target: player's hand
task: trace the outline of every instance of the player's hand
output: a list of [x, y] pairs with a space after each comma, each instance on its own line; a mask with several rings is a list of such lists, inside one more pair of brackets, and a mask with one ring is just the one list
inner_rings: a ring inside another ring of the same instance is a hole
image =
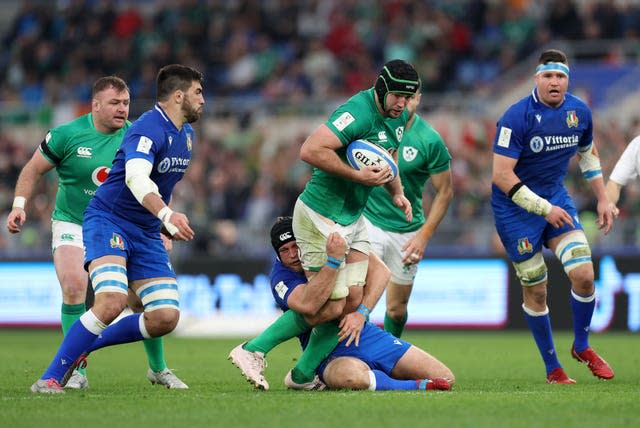
[[15, 234], [20, 232], [22, 226], [26, 220], [26, 213], [24, 209], [18, 207], [14, 207], [7, 217], [7, 228], [10, 233]]
[[609, 204], [608, 208], [611, 213], [614, 220], [617, 219], [620, 213], [620, 211], [616, 204], [609, 202]]
[[564, 225], [568, 225], [575, 229], [572, 217], [562, 208], [557, 206], [553, 205], [549, 214], [545, 218], [546, 221], [556, 228], [564, 227]]
[[610, 202], [605, 200], [606, 201], [598, 201], [597, 208], [598, 216], [596, 220], [596, 225], [597, 223], [599, 229], [604, 231], [604, 234], [607, 235], [611, 229], [613, 225], [614, 214], [611, 209]]
[[381, 168], [377, 166], [367, 166], [358, 171], [358, 182], [370, 186], [378, 186], [383, 185], [393, 180], [392, 169], [388, 166]]
[[392, 201], [395, 206], [399, 208], [404, 212], [407, 222], [412, 222], [412, 207], [410, 201], [402, 194], [400, 195], [395, 195], [392, 197]]
[[359, 339], [366, 320], [364, 315], [359, 312], [351, 312], [343, 317], [339, 325], [340, 330], [338, 334], [339, 338], [339, 341], [346, 339], [345, 347], [349, 347], [351, 343], [355, 343], [355, 346], [359, 346]]
[[194, 231], [189, 227], [189, 221], [186, 215], [182, 213], [178, 212], [173, 212], [170, 217], [168, 222], [165, 223], [165, 225], [171, 234], [173, 240], [185, 241], [189, 241], [193, 239], [195, 235]]
[[326, 246], [326, 251], [328, 256], [334, 257], [338, 259], [344, 259], [347, 249], [347, 244], [344, 238], [337, 232], [333, 232], [328, 235]]
[[418, 234], [413, 237], [402, 246], [403, 257], [401, 262], [405, 265], [410, 265], [418, 263], [423, 258], [425, 250], [427, 243], [420, 239]]

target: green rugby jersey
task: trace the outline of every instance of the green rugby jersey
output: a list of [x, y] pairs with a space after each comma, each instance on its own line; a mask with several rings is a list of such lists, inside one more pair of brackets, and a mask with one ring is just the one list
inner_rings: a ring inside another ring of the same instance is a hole
[[96, 130], [93, 124], [92, 114], [88, 113], [72, 121], [52, 129], [47, 133], [44, 143], [40, 145], [40, 150], [44, 157], [55, 165], [58, 176], [58, 187], [55, 207], [52, 213], [52, 219], [74, 223], [82, 225], [84, 210], [95, 193], [96, 189], [106, 180], [115, 155], [120, 145], [125, 132], [130, 125], [128, 121], [123, 128], [112, 134], [105, 134]]
[[451, 156], [443, 140], [437, 131], [423, 119], [416, 115], [412, 126], [407, 130], [401, 143], [398, 154], [398, 167], [405, 195], [412, 205], [413, 218], [411, 222], [407, 222], [404, 213], [392, 203], [388, 193], [382, 188], [374, 188], [370, 195], [365, 208], [364, 215], [376, 226], [387, 231], [402, 233], [418, 230], [424, 223], [425, 219], [422, 196], [425, 184], [432, 174], [436, 174], [450, 169]]
[[[381, 115], [377, 108], [374, 97], [374, 90], [372, 88], [356, 94], [335, 110], [325, 123], [340, 140], [344, 144], [342, 148], [336, 151], [342, 161], [346, 163], [346, 147], [350, 142], [361, 139], [369, 141], [386, 149], [392, 154], [398, 149], [408, 117], [406, 109], [399, 118], [386, 118]], [[305, 204], [318, 213], [342, 225], [348, 225], [354, 223], [361, 215], [370, 193], [373, 188], [326, 172], [318, 168], [314, 168], [311, 178], [300, 197]], [[391, 202], [391, 196], [381, 186], [380, 188]]]

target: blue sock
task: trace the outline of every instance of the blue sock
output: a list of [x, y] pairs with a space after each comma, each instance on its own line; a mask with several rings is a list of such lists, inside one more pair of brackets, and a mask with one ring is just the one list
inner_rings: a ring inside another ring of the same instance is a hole
[[48, 379], [53, 378], [60, 381], [69, 368], [76, 360], [91, 344], [99, 336], [86, 329], [79, 318], [70, 328], [65, 336], [63, 341], [51, 363], [40, 379]]
[[573, 317], [574, 337], [574, 347], [577, 352], [581, 352], [588, 348], [589, 344], [588, 340], [590, 324], [595, 307], [595, 293], [590, 296], [584, 297], [577, 294], [572, 290], [570, 299]]
[[554, 346], [548, 310], [544, 314], [538, 315], [532, 315], [525, 310], [525, 318], [536, 343], [545, 365], [547, 374], [556, 368], [562, 367], [560, 366]]
[[136, 313], [125, 317], [107, 327], [94, 341], [88, 348], [86, 352], [89, 353], [101, 348], [118, 344], [128, 343], [143, 340], [145, 338], [140, 330], [140, 317], [144, 314], [140, 313]]
[[381, 371], [377, 370], [371, 370], [375, 378], [375, 390], [379, 391], [390, 390], [417, 390], [419, 386], [417, 380], [402, 380], [394, 379], [390, 377], [385, 373]]

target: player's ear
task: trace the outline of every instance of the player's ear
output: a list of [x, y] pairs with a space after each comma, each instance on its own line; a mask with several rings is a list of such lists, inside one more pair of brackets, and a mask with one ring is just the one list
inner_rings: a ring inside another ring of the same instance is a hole
[[177, 104], [181, 104], [183, 100], [185, 95], [183, 91], [179, 89], [175, 91], [174, 95], [174, 99]]

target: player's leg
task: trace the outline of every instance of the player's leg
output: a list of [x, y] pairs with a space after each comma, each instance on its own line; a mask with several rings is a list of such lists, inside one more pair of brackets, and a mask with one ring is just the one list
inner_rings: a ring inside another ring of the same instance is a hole
[[[85, 301], [88, 284], [88, 276], [83, 267], [84, 257], [84, 250], [82, 236], [82, 227], [78, 224], [53, 220], [52, 225], [52, 245], [53, 259], [57, 277], [62, 291], [61, 322], [62, 331], [65, 336], [71, 326], [86, 310]], [[68, 383], [66, 388], [79, 389], [88, 387], [85, 370], [79, 369]]]
[[396, 363], [391, 372], [392, 377], [398, 379], [444, 379], [452, 386], [455, 382], [455, 377], [452, 371], [444, 364], [432, 355], [421, 349], [411, 344], [409, 348]]
[[[302, 355], [291, 372], [291, 378], [294, 382], [287, 385], [291, 388], [296, 388], [296, 384], [301, 385], [314, 381], [316, 369], [335, 347], [338, 343], [338, 337], [339, 329], [337, 321], [332, 321], [316, 326]], [[345, 288], [349, 293], [344, 309], [344, 313], [353, 312], [362, 299], [362, 286], [365, 282], [369, 265], [368, 256], [352, 248], [347, 257], [347, 262], [336, 278], [337, 289]]]
[[[107, 327], [121, 312], [125, 308], [127, 293], [127, 279], [124, 258], [117, 256], [105, 256], [92, 261], [89, 267], [92, 283], [95, 290], [95, 302], [93, 307], [82, 315], [70, 328], [51, 363], [42, 376], [40, 380], [52, 380], [64, 387], [81, 357]], [[38, 382], [32, 386], [32, 392], [47, 392], [38, 388]]]
[[549, 245], [563, 265], [565, 271], [570, 279], [571, 285], [570, 301], [572, 309], [574, 334], [574, 341], [571, 351], [573, 357], [579, 361], [587, 364], [594, 375], [604, 379], [610, 379], [614, 377], [614, 373], [610, 366], [589, 346], [589, 329], [596, 302], [595, 297], [594, 273], [590, 249], [583, 231], [578, 230], [560, 235], [550, 240]]
[[[147, 338], [142, 341], [147, 356], [149, 367], [147, 373], [147, 377], [152, 384], [157, 384], [165, 386], [170, 389], [188, 389], [188, 386], [174, 374], [172, 370], [168, 368], [165, 358], [163, 336]], [[140, 299], [130, 288], [129, 291], [127, 304], [134, 313], [142, 313], [144, 308]]]
[[391, 280], [386, 289], [386, 308], [384, 320], [384, 329], [397, 337], [401, 337], [408, 318], [408, 313], [407, 309], [408, 303], [412, 290], [413, 284], [404, 285], [398, 284]]

